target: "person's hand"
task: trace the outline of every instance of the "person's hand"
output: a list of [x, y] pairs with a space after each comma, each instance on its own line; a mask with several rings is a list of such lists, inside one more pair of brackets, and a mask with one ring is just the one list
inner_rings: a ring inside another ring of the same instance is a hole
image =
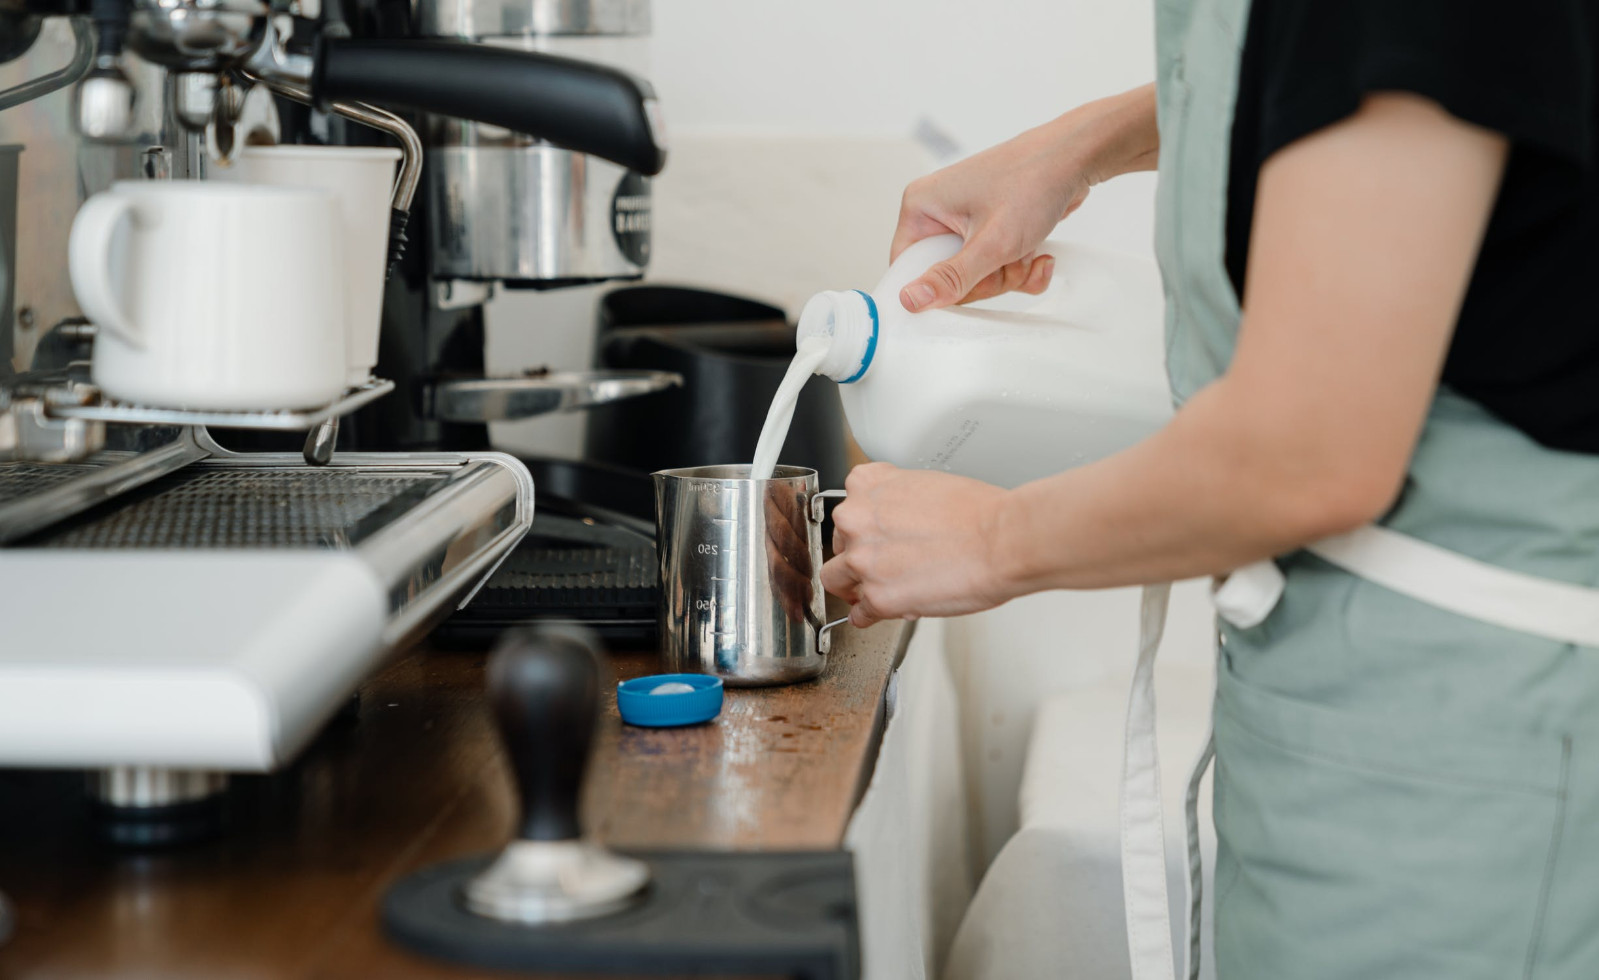
[[952, 232], [961, 236], [965, 245], [955, 257], [935, 265], [901, 291], [899, 301], [910, 313], [973, 301], [1012, 291], [1038, 294], [1048, 287], [1053, 271], [1053, 258], [1036, 252], [1055, 226], [1083, 203], [1092, 185], [1117, 174], [1153, 167], [1158, 153], [1153, 86], [1146, 87], [1086, 105], [1053, 121], [911, 183], [905, 192], [891, 250], [891, 262], [907, 247], [924, 238]]
[[905, 191], [891, 250], [891, 262], [908, 246], [924, 238], [952, 232], [961, 236], [965, 245], [956, 256], [936, 264], [900, 292], [900, 303], [910, 312], [975, 301], [1011, 291], [1038, 294], [1048, 287], [1053, 272], [1054, 258], [1035, 253], [1052, 229], [1086, 199], [1090, 183], [1082, 173], [1059, 175], [1049, 143], [1030, 132], [912, 182]]
[[902, 470], [884, 462], [857, 466], [846, 479], [847, 498], [834, 510], [834, 556], [822, 569], [823, 587], [852, 604], [850, 622], [859, 628], [881, 620], [956, 615], [989, 609], [1009, 599], [995, 562], [993, 525], [1008, 491], [986, 483], [937, 471]]

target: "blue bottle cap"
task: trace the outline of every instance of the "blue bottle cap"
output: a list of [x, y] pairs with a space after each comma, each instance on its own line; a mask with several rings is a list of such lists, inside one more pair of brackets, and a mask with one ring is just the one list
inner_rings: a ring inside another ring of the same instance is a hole
[[629, 724], [646, 727], [671, 727], [697, 724], [711, 720], [719, 714], [723, 701], [723, 683], [720, 678], [701, 674], [663, 674], [637, 678], [621, 683], [617, 689], [617, 706], [622, 719]]

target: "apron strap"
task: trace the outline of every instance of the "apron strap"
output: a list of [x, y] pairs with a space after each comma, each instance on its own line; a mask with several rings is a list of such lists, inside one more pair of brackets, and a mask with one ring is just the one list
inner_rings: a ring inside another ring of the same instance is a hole
[[1170, 586], [1164, 583], [1143, 588], [1140, 624], [1140, 648], [1130, 692], [1124, 740], [1124, 762], [1120, 804], [1121, 868], [1129, 953], [1134, 980], [1151, 980], [1172, 975], [1174, 964], [1158, 754], [1155, 736], [1155, 700], [1153, 669], [1166, 618]]
[[[1599, 589], [1538, 577], [1494, 566], [1378, 525], [1370, 525], [1314, 543], [1306, 550], [1350, 573], [1418, 601], [1487, 624], [1574, 645], [1599, 647]], [[1264, 620], [1280, 598], [1284, 585], [1283, 575], [1273, 562], [1263, 561], [1239, 569], [1217, 585], [1214, 596], [1219, 615], [1237, 627], [1250, 628]]]
[[[1203, 894], [1203, 864], [1200, 841], [1199, 796], [1202, 781], [1214, 757], [1215, 745], [1213, 718], [1207, 726], [1206, 738], [1191, 769], [1186, 791], [1185, 804], [1187, 876], [1188, 936], [1185, 976], [1190, 980], [1198, 980], [1200, 969], [1201, 951]], [[1210, 703], [1214, 705], [1214, 684]]]

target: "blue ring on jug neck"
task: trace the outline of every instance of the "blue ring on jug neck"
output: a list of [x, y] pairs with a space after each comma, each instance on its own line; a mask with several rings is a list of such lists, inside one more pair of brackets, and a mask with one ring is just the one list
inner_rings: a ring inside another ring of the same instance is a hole
[[858, 381], [868, 370], [872, 362], [877, 344], [880, 321], [877, 307], [872, 297], [864, 291], [854, 290], [865, 299], [871, 318], [872, 328], [860, 366], [856, 373], [838, 383], [849, 384]]

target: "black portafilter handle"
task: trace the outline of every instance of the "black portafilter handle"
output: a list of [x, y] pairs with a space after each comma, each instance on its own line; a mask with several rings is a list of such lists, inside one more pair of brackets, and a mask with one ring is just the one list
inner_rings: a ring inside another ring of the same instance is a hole
[[350, 100], [427, 112], [494, 125], [602, 158], [648, 176], [659, 173], [665, 162], [665, 150], [653, 119], [655, 95], [649, 83], [608, 66], [539, 53], [442, 40], [339, 38], [323, 35], [316, 46], [310, 87], [314, 101]]
[[520, 839], [538, 841], [574, 840], [583, 836], [578, 815], [582, 784], [599, 711], [601, 660], [596, 639], [587, 631], [566, 627], [537, 627], [509, 631], [497, 646], [488, 666], [488, 694], [512, 769], [521, 806]]

